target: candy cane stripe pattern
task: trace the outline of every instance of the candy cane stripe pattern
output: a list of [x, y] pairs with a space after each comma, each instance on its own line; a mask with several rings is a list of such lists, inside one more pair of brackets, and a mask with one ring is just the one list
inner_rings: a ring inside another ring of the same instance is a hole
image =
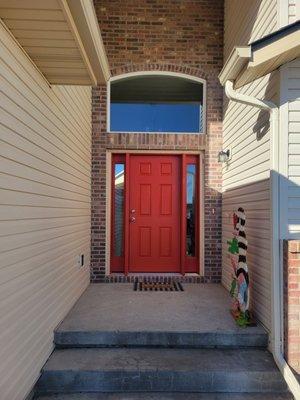
[[238, 284], [238, 299], [240, 310], [244, 312], [248, 311], [249, 305], [249, 278], [248, 269], [246, 261], [247, 245], [247, 241], [245, 231], [245, 225], [246, 219], [244, 209], [240, 207], [237, 213], [238, 221], [237, 225], [238, 235], [238, 265], [236, 273]]

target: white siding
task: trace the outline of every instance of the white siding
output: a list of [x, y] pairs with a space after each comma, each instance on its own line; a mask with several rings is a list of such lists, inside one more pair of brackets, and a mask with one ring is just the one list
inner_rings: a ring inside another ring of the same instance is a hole
[[[22, 400], [29, 391], [38, 377], [40, 370], [53, 348], [53, 331], [89, 283], [90, 231], [90, 199], [91, 89], [86, 87], [49, 87], [46, 82], [6, 30], [0, 24], [0, 235], [0, 400]], [[78, 253], [85, 253], [85, 268], [79, 269], [76, 263]]]
[[300, 16], [300, 0], [288, 0], [288, 22], [289, 24], [295, 22]]
[[[269, 114], [248, 106], [225, 100], [224, 109], [223, 142], [223, 149], [231, 149], [232, 157], [228, 165], [223, 168], [223, 283], [225, 287], [229, 288], [232, 278], [232, 271], [228, 256], [228, 249], [227, 240], [232, 237], [232, 214], [240, 206], [244, 207], [246, 215], [246, 231], [248, 242], [248, 254], [247, 258], [251, 282], [251, 306], [257, 318], [270, 330], [271, 301], [270, 272], [270, 190], [269, 186], [270, 168], [270, 148]], [[277, 29], [277, 0], [259, 0], [244, 2], [241, 9], [239, 0], [226, 0], [225, 5], [225, 34], [224, 59], [225, 61], [234, 46], [245, 45], [268, 34]], [[278, 71], [241, 88], [240, 92], [263, 99], [277, 100], [279, 88], [278, 81]]]
[[281, 102], [280, 112], [281, 120], [282, 164], [281, 185], [281, 214], [282, 220], [281, 239], [300, 239], [300, 58], [281, 68], [281, 92], [280, 90]]
[[287, 85], [289, 106], [288, 104], [289, 114], [289, 132], [288, 161], [289, 161], [288, 172], [289, 181], [288, 188], [288, 228], [290, 236], [300, 238], [300, 59], [297, 60], [289, 64], [287, 69], [288, 77]]

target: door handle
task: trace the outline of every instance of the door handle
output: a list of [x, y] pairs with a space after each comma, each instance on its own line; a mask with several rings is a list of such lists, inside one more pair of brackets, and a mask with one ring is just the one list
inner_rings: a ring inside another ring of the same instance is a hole
[[131, 218], [130, 216], [130, 221], [131, 223], [135, 223], [136, 219], [136, 218], [132, 216]]

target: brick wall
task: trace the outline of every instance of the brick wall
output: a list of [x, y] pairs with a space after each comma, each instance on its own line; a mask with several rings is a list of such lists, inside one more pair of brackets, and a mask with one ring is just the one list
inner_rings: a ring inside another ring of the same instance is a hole
[[290, 366], [300, 375], [300, 241], [291, 240], [290, 241], [284, 240], [283, 253], [284, 261], [283, 265], [284, 271], [284, 320], [285, 338], [284, 343], [285, 353], [285, 357]]
[[106, 149], [192, 150], [205, 149], [205, 275], [206, 281], [219, 281], [221, 274], [221, 169], [217, 161], [217, 154], [222, 146], [222, 91], [217, 78], [222, 67], [223, 39], [223, 1], [219, 0], [137, 0], [133, 1], [107, 0], [95, 0], [94, 3], [111, 70], [113, 76], [129, 72], [144, 71], [166, 71], [182, 73], [205, 79], [207, 83], [207, 132], [206, 136], [191, 134], [145, 134], [141, 133], [129, 134], [110, 134], [106, 132], [106, 86], [100, 86], [93, 89], [93, 133], [92, 156], [92, 245], [91, 278], [93, 282], [103, 281], [105, 270], [105, 229]]

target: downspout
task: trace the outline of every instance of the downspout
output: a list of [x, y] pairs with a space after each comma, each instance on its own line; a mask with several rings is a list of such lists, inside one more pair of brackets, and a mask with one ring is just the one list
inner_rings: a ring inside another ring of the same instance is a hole
[[271, 223], [272, 229], [271, 252], [272, 278], [271, 279], [272, 287], [271, 291], [272, 303], [272, 330], [271, 347], [274, 359], [284, 378], [289, 388], [296, 400], [300, 400], [300, 386], [290, 367], [286, 362], [283, 355], [283, 334], [282, 330], [283, 314], [283, 281], [281, 272], [280, 251], [279, 222], [279, 129], [279, 111], [277, 106], [272, 102], [258, 99], [254, 97], [239, 93], [234, 90], [232, 81], [226, 81], [225, 86], [225, 92], [227, 97], [233, 101], [268, 111], [270, 115], [270, 168], [271, 172], [270, 176], [271, 186]]

